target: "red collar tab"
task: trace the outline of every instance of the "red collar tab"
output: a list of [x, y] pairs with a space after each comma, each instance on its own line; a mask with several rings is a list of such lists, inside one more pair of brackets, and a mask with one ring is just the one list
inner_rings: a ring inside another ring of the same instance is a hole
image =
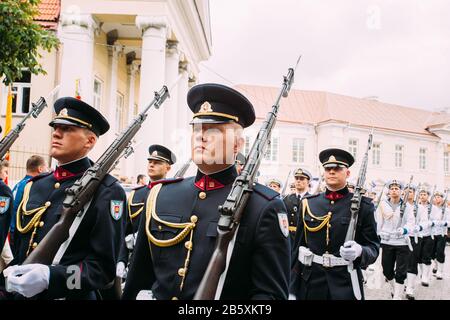
[[220, 189], [224, 187], [224, 185], [218, 181], [206, 175], [200, 179], [195, 182], [195, 186], [201, 190], [204, 191], [208, 191], [213, 190]]
[[344, 195], [340, 193], [333, 191], [328, 193], [324, 196], [328, 199], [333, 201], [341, 199], [345, 196]]
[[53, 174], [55, 178], [58, 182], [64, 181], [76, 176], [80, 174], [75, 174], [61, 167], [57, 167]]

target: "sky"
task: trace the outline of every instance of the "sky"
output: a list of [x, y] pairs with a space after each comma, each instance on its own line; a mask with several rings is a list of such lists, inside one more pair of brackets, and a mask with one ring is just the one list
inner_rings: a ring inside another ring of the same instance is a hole
[[294, 65], [299, 55], [302, 55], [293, 86], [294, 89], [324, 91], [357, 97], [374, 97], [383, 102], [437, 111], [450, 107], [450, 1], [443, 0], [226, 0], [210, 0], [210, 7], [212, 38], [212, 56], [200, 64], [200, 82], [217, 82], [227, 85], [247, 84], [280, 87], [288, 68]]

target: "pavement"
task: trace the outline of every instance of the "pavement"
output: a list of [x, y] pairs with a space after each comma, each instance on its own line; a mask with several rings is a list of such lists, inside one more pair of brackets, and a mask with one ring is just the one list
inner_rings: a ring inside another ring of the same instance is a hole
[[[415, 300], [450, 300], [450, 247], [447, 243], [446, 250], [446, 260], [444, 265], [443, 280], [438, 280], [432, 274], [429, 287], [422, 286], [419, 279], [417, 279], [415, 294]], [[392, 300], [390, 292], [389, 284], [385, 282], [384, 274], [382, 274], [381, 259], [381, 252], [376, 262], [376, 263], [366, 270], [367, 283], [365, 284], [364, 289], [366, 300]]]

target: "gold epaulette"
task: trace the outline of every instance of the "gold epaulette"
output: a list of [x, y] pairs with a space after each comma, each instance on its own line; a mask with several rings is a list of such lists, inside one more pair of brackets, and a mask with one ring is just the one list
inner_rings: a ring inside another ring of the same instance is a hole
[[[135, 219], [143, 210], [144, 204], [144, 202], [138, 203], [132, 203], [135, 192], [135, 190], [133, 190], [130, 194], [129, 198], [128, 199], [128, 212], [130, 219], [131, 220]], [[131, 208], [131, 207], [135, 207], [138, 206], [142, 206], [134, 213], [132, 213]]]
[[[325, 225], [327, 226], [326, 235], [326, 242], [328, 246], [329, 240], [329, 230], [332, 213], [330, 212], [324, 216], [318, 217], [312, 213], [309, 207], [308, 201], [307, 197], [302, 200], [302, 217], [303, 221], [305, 238], [305, 242], [307, 242], [307, 231], [312, 232], [317, 232], [321, 230]], [[318, 226], [314, 227], [312, 227], [308, 226], [305, 220], [305, 216], [306, 212], [311, 217], [321, 222]]]
[[[31, 236], [27, 252], [27, 256], [28, 255], [32, 247], [37, 228], [40, 226], [40, 221], [43, 215], [47, 209], [51, 204], [48, 200], [43, 206], [28, 210], [26, 208], [29, 198], [30, 191], [33, 183], [33, 181], [29, 181], [25, 186], [22, 201], [20, 202], [16, 216], [16, 227], [19, 232], [23, 234], [27, 233], [33, 228], [34, 228], [33, 232]], [[22, 225], [22, 219], [26, 216], [30, 216], [33, 215], [30, 221], [26, 225], [24, 228]]]

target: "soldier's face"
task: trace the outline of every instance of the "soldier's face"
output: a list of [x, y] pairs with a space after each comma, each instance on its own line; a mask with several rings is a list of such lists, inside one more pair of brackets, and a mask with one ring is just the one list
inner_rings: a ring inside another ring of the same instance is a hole
[[414, 190], [409, 190], [408, 193], [408, 200], [410, 201], [414, 200], [415, 194]]
[[337, 190], [341, 189], [347, 184], [347, 180], [350, 175], [350, 171], [348, 168], [342, 167], [336, 167], [328, 168], [330, 167], [326, 168], [323, 169], [325, 169], [324, 174], [324, 179], [328, 187], [333, 190]]
[[306, 177], [302, 176], [296, 176], [295, 179], [295, 186], [296, 190], [301, 191], [299, 192], [303, 192], [307, 189], [309, 182], [309, 181]]
[[425, 192], [421, 192], [419, 195], [420, 201], [423, 202], [427, 202], [428, 200], [428, 194]]
[[242, 127], [231, 123], [227, 123], [225, 124], [194, 124], [191, 140], [192, 152], [192, 159], [197, 165], [218, 166], [233, 164], [235, 160], [236, 155], [242, 146], [243, 142], [241, 135]]
[[5, 180], [6, 180], [6, 179], [8, 176], [8, 167], [5, 166], [1, 168], [0, 171], [0, 179]]
[[55, 124], [53, 128], [50, 153], [52, 157], [62, 164], [85, 157], [95, 144], [96, 140], [95, 135], [87, 130], [79, 127], [68, 125], [63, 125]]
[[440, 195], [436, 195], [433, 200], [434, 204], [438, 206], [439, 206], [443, 203], [443, 199]]
[[270, 183], [269, 185], [269, 189], [270, 188], [279, 193], [280, 193], [280, 189], [281, 190], [279, 185], [275, 183]]
[[160, 180], [161, 179], [165, 178], [167, 174], [171, 167], [168, 163], [164, 161], [154, 160], [149, 160], [148, 165], [148, 175], [152, 181]]
[[400, 197], [401, 189], [397, 186], [391, 186], [389, 190], [389, 194], [391, 198], [398, 198]]

